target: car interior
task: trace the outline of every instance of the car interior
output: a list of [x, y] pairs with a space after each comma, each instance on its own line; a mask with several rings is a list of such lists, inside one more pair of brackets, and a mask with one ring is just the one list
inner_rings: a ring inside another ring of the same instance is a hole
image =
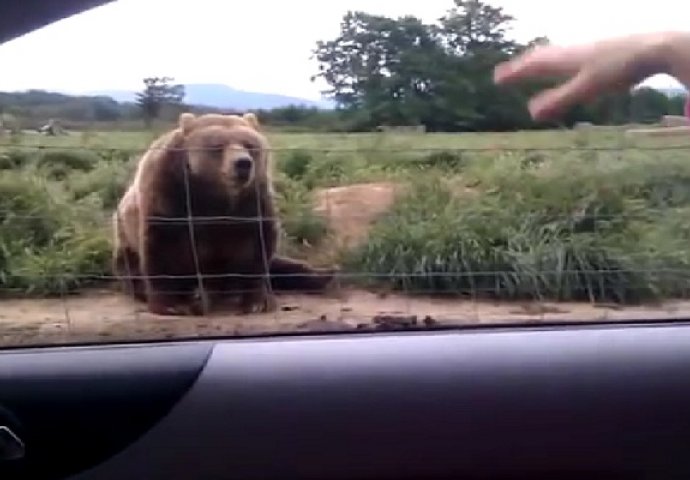
[[[460, 326], [437, 325], [432, 322], [395, 323], [379, 330], [294, 332], [211, 337], [9, 346], [0, 349], [0, 480], [243, 479], [364, 479], [681, 479], [690, 476], [690, 322], [686, 319], [661, 320], [649, 317], [625, 321], [546, 322], [531, 324], [505, 322]], [[63, 18], [109, 2], [97, 0], [1, 1], [0, 42], [6, 42]]]

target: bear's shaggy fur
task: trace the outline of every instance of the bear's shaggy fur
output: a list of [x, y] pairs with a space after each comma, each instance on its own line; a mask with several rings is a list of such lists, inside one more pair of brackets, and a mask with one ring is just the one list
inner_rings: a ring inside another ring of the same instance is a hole
[[[140, 160], [133, 181], [122, 198], [113, 216], [115, 242], [113, 265], [115, 274], [136, 299], [147, 302], [150, 313], [173, 315], [196, 315], [206, 313], [208, 297], [203, 292], [219, 292], [231, 287], [240, 293], [242, 311], [246, 313], [271, 311], [277, 306], [271, 290], [320, 290], [333, 278], [334, 270], [317, 270], [304, 263], [276, 255], [280, 228], [273, 199], [270, 146], [254, 114], [236, 115], [207, 114], [198, 117], [185, 112], [179, 118], [178, 127], [155, 140]], [[269, 274], [289, 276], [267, 281]]]

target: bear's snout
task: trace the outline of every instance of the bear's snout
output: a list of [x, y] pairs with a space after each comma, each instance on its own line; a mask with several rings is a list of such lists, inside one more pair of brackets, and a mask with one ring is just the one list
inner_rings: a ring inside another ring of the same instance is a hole
[[234, 164], [235, 172], [237, 176], [241, 181], [245, 181], [249, 179], [251, 172], [253, 161], [248, 157], [241, 157], [236, 159]]

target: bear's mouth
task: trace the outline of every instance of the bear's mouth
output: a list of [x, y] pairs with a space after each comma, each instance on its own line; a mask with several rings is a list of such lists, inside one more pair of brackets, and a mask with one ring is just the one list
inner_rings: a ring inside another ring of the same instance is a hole
[[237, 172], [235, 176], [236, 180], [241, 184], [244, 185], [249, 182], [249, 181], [251, 177], [251, 172], [247, 171], [246, 172], [242, 171], [243, 172]]

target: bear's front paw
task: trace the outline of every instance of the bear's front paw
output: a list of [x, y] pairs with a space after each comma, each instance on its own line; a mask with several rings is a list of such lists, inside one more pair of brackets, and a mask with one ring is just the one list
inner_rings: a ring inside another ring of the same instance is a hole
[[171, 304], [171, 303], [153, 300], [148, 303], [148, 311], [153, 314], [165, 316], [200, 316], [204, 314], [202, 305], [198, 302], [193, 301], [182, 303]]
[[319, 292], [327, 291], [334, 286], [336, 277], [339, 272], [338, 267], [334, 267], [330, 268], [315, 268], [310, 276], [304, 282], [306, 293], [315, 294]]
[[337, 266], [332, 266], [334, 267], [320, 269], [316, 278], [317, 286], [316, 284], [316, 289], [325, 289], [332, 285], [337, 276], [340, 272], [340, 268]]
[[241, 304], [241, 309], [244, 314], [261, 313], [269, 313], [277, 310], [277, 301], [274, 295], [262, 289], [260, 292], [252, 292], [244, 295]]

